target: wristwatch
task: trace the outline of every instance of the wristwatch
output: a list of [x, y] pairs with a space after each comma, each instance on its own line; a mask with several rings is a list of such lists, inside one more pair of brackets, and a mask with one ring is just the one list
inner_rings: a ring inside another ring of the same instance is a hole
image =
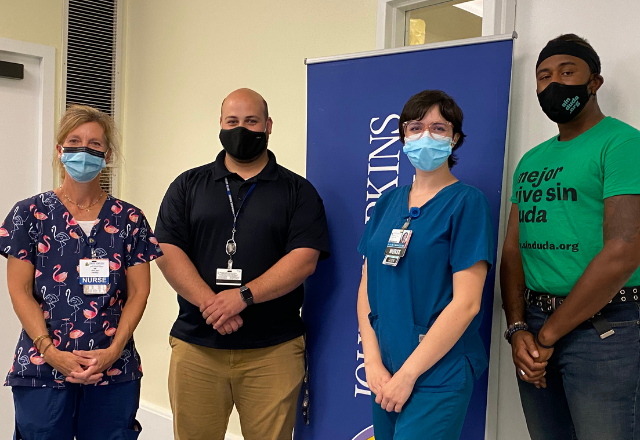
[[248, 306], [253, 305], [254, 301], [253, 295], [251, 291], [248, 287], [243, 285], [239, 288], [242, 299], [246, 304]]
[[524, 322], [523, 321], [519, 321], [514, 323], [509, 326], [508, 327], [504, 334], [504, 336], [508, 343], [511, 344], [511, 338], [515, 332], [522, 330], [527, 331], [529, 330], [529, 329], [528, 325]]

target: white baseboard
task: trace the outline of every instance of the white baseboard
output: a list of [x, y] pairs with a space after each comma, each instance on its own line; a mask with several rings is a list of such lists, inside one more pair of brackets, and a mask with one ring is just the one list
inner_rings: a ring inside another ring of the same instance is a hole
[[[137, 414], [137, 418], [143, 427], [143, 430], [140, 436], [140, 440], [173, 440], [172, 414], [169, 410], [149, 402], [141, 400], [139, 409]], [[243, 436], [227, 433], [224, 440], [243, 440]]]
[[137, 413], [137, 418], [140, 422], [143, 428], [139, 438], [141, 440], [174, 440], [173, 436], [172, 415], [171, 411], [159, 406], [143, 400], [141, 400], [139, 409]]

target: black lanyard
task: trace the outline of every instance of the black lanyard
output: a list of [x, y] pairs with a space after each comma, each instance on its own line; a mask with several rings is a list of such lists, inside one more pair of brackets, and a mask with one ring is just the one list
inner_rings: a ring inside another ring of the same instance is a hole
[[232, 213], [234, 220], [233, 219], [232, 237], [227, 241], [226, 246], [226, 252], [229, 257], [228, 269], [232, 269], [232, 259], [235, 254], [237, 250], [237, 246], [235, 240], [236, 227], [237, 223], [237, 219], [244, 204], [256, 186], [256, 182], [252, 185], [240, 204], [237, 210], [235, 210], [231, 193], [230, 188], [227, 177], [225, 177], [225, 181], [226, 189], [230, 204]]

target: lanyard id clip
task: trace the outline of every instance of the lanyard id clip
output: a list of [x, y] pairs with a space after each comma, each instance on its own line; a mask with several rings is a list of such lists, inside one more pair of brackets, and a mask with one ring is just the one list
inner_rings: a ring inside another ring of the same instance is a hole
[[412, 235], [412, 231], [408, 229], [412, 218], [417, 218], [419, 215], [419, 209], [415, 213], [416, 208], [412, 208], [409, 216], [406, 220], [401, 229], [393, 229], [390, 235], [382, 263], [384, 265], [396, 267], [398, 265], [401, 258], [405, 255]]
[[242, 269], [233, 269], [233, 257], [237, 251], [237, 244], [235, 240], [235, 235], [237, 231], [237, 219], [245, 202], [253, 191], [256, 185], [255, 183], [252, 185], [236, 211], [234, 206], [229, 184], [228, 180], [225, 176], [225, 184], [233, 218], [232, 237], [226, 242], [225, 251], [229, 258], [227, 265], [227, 268], [219, 268], [216, 272], [216, 285], [242, 286]]

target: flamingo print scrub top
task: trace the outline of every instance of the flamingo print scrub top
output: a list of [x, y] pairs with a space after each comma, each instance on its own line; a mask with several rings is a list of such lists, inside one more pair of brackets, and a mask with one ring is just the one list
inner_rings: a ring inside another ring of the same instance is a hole
[[[110, 346], [117, 329], [121, 312], [127, 300], [126, 271], [128, 267], [150, 261], [163, 255], [142, 211], [126, 202], [108, 196], [88, 237], [52, 190], [17, 203], [0, 227], [0, 254], [6, 257], [11, 256], [30, 262], [35, 266], [33, 296], [40, 305], [50, 334], [56, 347], [65, 351], [105, 349]], [[64, 376], [47, 364], [35, 349], [32, 339], [22, 330], [5, 385], [64, 388]], [[91, 258], [93, 247], [98, 258], [109, 258], [110, 283], [107, 295], [85, 295], [78, 279], [80, 259]], [[120, 358], [105, 372], [101, 385], [139, 379], [142, 375], [141, 361], [132, 337], [126, 345]]]

